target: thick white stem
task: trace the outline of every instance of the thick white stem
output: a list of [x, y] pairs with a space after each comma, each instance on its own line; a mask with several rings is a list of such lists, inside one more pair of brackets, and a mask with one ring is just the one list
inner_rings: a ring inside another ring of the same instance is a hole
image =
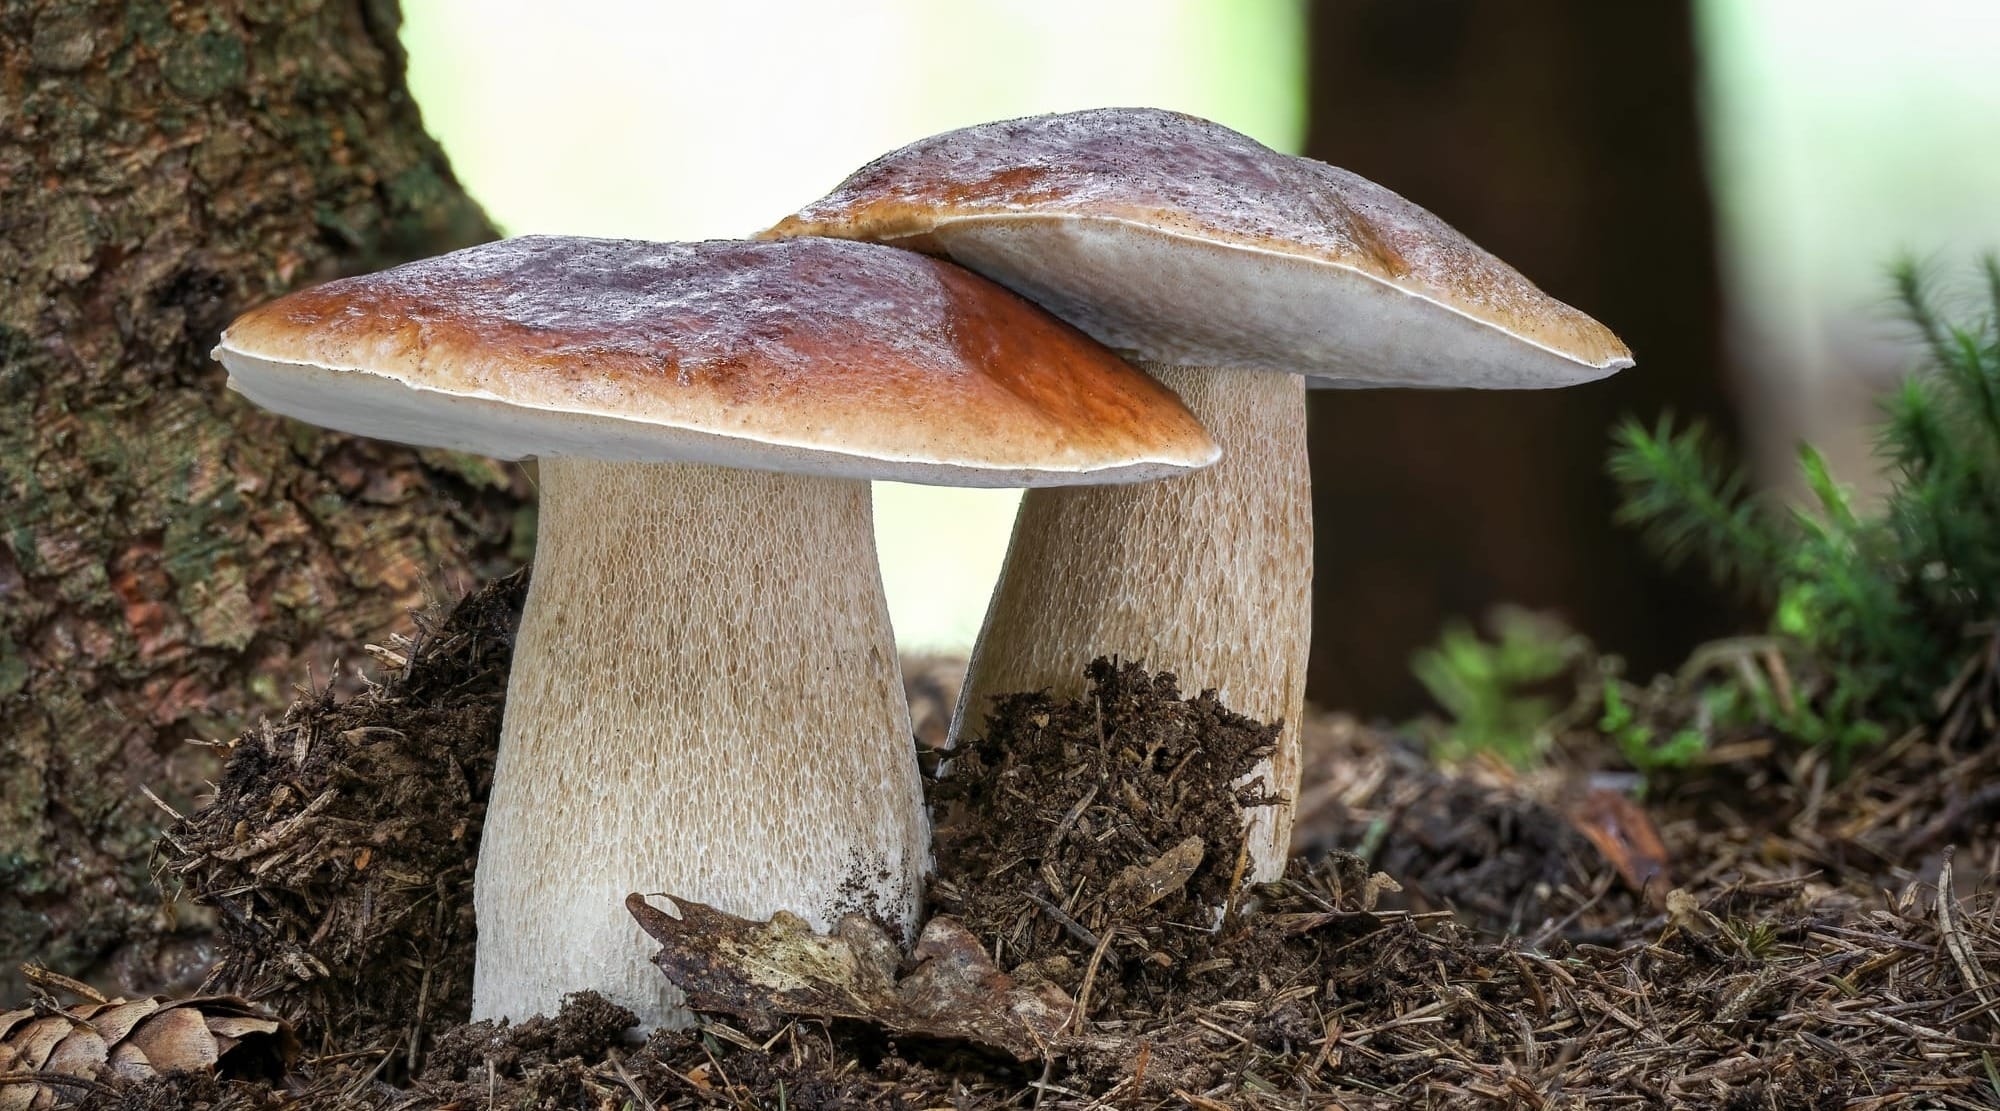
[[536, 563], [513, 661], [501, 743], [476, 880], [478, 935], [474, 1016], [490, 1018], [553, 1014], [565, 993], [593, 988], [654, 1024], [670, 1019], [678, 996], [649, 958], [655, 949], [623, 908], [628, 892], [671, 893], [755, 919], [786, 909], [825, 929], [847, 910], [869, 910], [910, 930], [929, 863], [928, 826], [872, 532], [869, 488], [865, 482], [673, 464], [613, 464], [548, 457], [540, 465], [542, 496]]
[[[1061, 697], [1082, 694], [1082, 668], [1093, 656], [1113, 654], [1176, 673], [1186, 694], [1213, 687], [1235, 711], [1266, 721], [1284, 720], [1277, 751], [1263, 771], [1271, 792], [1293, 800], [1298, 789], [1300, 724], [1310, 635], [1312, 528], [1302, 377], [1295, 375], [1155, 366], [1145, 368], [1176, 392], [1225, 450], [1218, 464], [1189, 475], [1142, 484], [1034, 489], [1024, 495], [1008, 555], [961, 696], [952, 736], [978, 734], [992, 695], [1048, 688]], [[1251, 879], [1266, 883], [1282, 874], [1293, 819], [1290, 804], [1257, 809], [1249, 818]]]

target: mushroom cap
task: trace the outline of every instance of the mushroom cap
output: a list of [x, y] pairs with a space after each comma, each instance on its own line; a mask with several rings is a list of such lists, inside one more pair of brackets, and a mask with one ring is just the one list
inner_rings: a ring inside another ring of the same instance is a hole
[[1028, 486], [1141, 480], [1179, 473], [1214, 462], [1220, 450], [1174, 395], [1091, 339], [998, 285], [947, 262], [877, 245], [825, 239], [677, 244], [567, 237], [524, 237], [485, 245], [293, 293], [237, 318], [215, 348], [236, 390], [275, 412], [350, 433], [507, 458], [556, 454], [616, 461], [685, 461], [850, 477], [965, 486]]
[[1432, 214], [1356, 174], [1318, 161], [1281, 154], [1212, 121], [1155, 109], [1116, 108], [1031, 117], [975, 126], [920, 140], [864, 166], [828, 195], [763, 234], [767, 237], [814, 235], [882, 241], [952, 258], [1023, 293], [1115, 348], [1156, 362], [1304, 373], [1318, 384], [1512, 388], [1559, 387], [1602, 377], [1632, 364], [1629, 350], [1603, 325], [1549, 295]]

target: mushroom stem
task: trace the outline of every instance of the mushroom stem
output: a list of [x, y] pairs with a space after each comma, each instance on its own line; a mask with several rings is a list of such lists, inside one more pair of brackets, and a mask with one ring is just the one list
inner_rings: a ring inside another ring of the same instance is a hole
[[1223, 447], [1222, 460], [1205, 470], [1149, 484], [1031, 489], [1023, 497], [1005, 565], [993, 596], [954, 719], [953, 739], [980, 734], [992, 695], [1047, 688], [1060, 697], [1082, 694], [1084, 664], [1098, 655], [1115, 655], [1176, 673], [1185, 691], [1214, 688], [1233, 710], [1269, 722], [1284, 721], [1276, 752], [1252, 774], [1284, 803], [1255, 809], [1246, 818], [1253, 882], [1269, 882], [1283, 874], [1299, 775], [1299, 736], [1310, 629], [1312, 526], [1302, 376], [1139, 363], [1175, 392]]
[[670, 893], [754, 919], [785, 909], [826, 930], [846, 911], [871, 911], [890, 925], [911, 930], [929, 861], [928, 830], [895, 647], [876, 561], [869, 486], [863, 481], [680, 464], [614, 463], [548, 456], [540, 465], [542, 496], [535, 570], [518, 636], [476, 883], [475, 1019], [553, 1014], [565, 993], [593, 988], [655, 1025], [673, 1018], [678, 993], [650, 961], [653, 948], [623, 906], [628, 892]]

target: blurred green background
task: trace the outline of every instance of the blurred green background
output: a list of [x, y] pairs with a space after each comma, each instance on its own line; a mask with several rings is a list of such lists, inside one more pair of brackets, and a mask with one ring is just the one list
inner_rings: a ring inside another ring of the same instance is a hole
[[1940, 274], [1963, 273], [1976, 255], [2000, 248], [2000, 4], [1984, 0], [1708, 0], [1698, 6], [1705, 71], [1703, 97], [1734, 337], [1751, 372], [1742, 383], [1765, 473], [1789, 483], [1792, 444], [1805, 436], [1826, 444], [1849, 480], [1867, 478], [1872, 395], [1904, 367], [1903, 332], [1884, 277], [1889, 262], [1904, 252], [1925, 260]]
[[[1337, 512], [1369, 523], [1351, 536], [1321, 503], [1321, 546], [1380, 547], [1384, 563], [1411, 563], [1395, 545], [1464, 560], [1402, 583], [1337, 566], [1358, 594], [1344, 599], [1323, 560], [1318, 590], [1340, 608], [1315, 631], [1342, 675], [1379, 647], [1400, 672], [1409, 647], [1434, 635], [1440, 616], [1508, 597], [1623, 626], [1589, 630], [1614, 647], [1645, 635], [1649, 618], [1565, 590], [1620, 558], [1592, 555], [1515, 574], [1476, 563], [1488, 546], [1450, 483], [1401, 492], [1388, 481], [1429, 464], [1476, 470], [1454, 447], [1526, 458], [1549, 474], [1596, 470], [1609, 413], [1669, 405], [1717, 412], [1758, 459], [1782, 461], [1800, 435], [1824, 441], [1846, 479], [1866, 481], [1870, 391], [1903, 366], [1881, 273], [1899, 250], [1946, 259], [2000, 242], [2000, 5], [1988, 0], [1724, 0], [1640, 6], [1662, 23], [1583, 1], [1068, 0], [677, 3], [405, 0], [412, 87], [462, 179], [507, 233], [557, 232], [681, 239], [745, 235], [818, 196], [871, 157], [932, 132], [999, 117], [1103, 105], [1160, 105], [1214, 118], [1275, 146], [1345, 164], [1413, 197], [1626, 335], [1639, 355], [1638, 393], [1587, 395], [1569, 456], [1533, 459], [1551, 434], [1456, 433], [1445, 416], [1358, 415], [1409, 453], [1400, 463], [1371, 445], [1382, 481], [1355, 489], [1318, 477]], [[878, 486], [878, 529], [891, 609], [906, 649], [964, 652], [976, 633], [1011, 522], [1013, 494]], [[1602, 232], [1654, 219], [1694, 239], [1689, 262], [1666, 265], [1642, 239]], [[1553, 552], [1571, 527], [1509, 503], [1499, 525]], [[1315, 464], [1361, 433], [1316, 410]], [[1669, 134], [1683, 87], [1690, 126], [1685, 181]], [[1315, 677], [1319, 698], [1369, 706], [1370, 696]], [[1438, 516], [1399, 543], [1382, 520]], [[1613, 580], [1598, 593], [1666, 591], [1644, 577]], [[1336, 627], [1351, 612], [1373, 639], [1343, 646]], [[1378, 594], [1429, 590], [1423, 606], [1379, 606]], [[1685, 378], [1710, 383], [1685, 396], [1644, 386]], [[1716, 345], [1675, 346], [1675, 329], [1719, 335]], [[1524, 472], [1503, 481], [1574, 498]], [[1376, 488], [1391, 503], [1371, 518], [1365, 496]]]

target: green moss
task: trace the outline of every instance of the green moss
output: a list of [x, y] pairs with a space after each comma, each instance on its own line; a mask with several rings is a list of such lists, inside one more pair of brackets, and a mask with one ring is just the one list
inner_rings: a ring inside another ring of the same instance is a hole
[[142, 43], [151, 47], [160, 47], [171, 39], [173, 31], [167, 6], [157, 0], [131, 0], [126, 9], [125, 21], [127, 30]]
[[269, 705], [276, 705], [282, 703], [282, 694], [279, 683], [275, 677], [268, 674], [261, 673], [252, 677], [247, 683], [247, 687], [257, 701]]
[[46, 569], [39, 557], [35, 541], [35, 534], [27, 524], [16, 525], [10, 532], [7, 541], [18, 567], [25, 573], [30, 575], [44, 573]]
[[533, 559], [538, 531], [538, 515], [534, 505], [523, 505], [514, 514], [511, 532], [511, 543], [507, 557], [515, 564], [527, 564]]
[[243, 84], [248, 70], [247, 54], [242, 40], [233, 34], [212, 30], [176, 42], [169, 47], [162, 65], [162, 73], [168, 85], [184, 96], [197, 100], [212, 99]]
[[19, 655], [18, 647], [10, 636], [0, 635], [0, 700], [13, 695], [25, 688], [29, 673], [27, 662]]
[[1518, 609], [1502, 608], [1490, 620], [1497, 637], [1489, 642], [1462, 621], [1447, 627], [1439, 643], [1418, 652], [1412, 663], [1414, 674], [1450, 718], [1440, 728], [1420, 728], [1437, 757], [1459, 761], [1478, 753], [1489, 753], [1514, 766], [1526, 767], [1540, 760], [1550, 741], [1549, 726], [1561, 707], [1548, 693], [1589, 658], [1589, 644], [1553, 620]]
[[439, 173], [435, 165], [424, 161], [396, 175], [387, 184], [386, 189], [389, 200], [395, 209], [413, 213], [427, 213], [435, 211], [446, 201], [454, 190]]
[[50, 889], [50, 878], [45, 867], [46, 861], [35, 858], [22, 851], [0, 853], [0, 889], [9, 890], [25, 897], [40, 894]]
[[358, 248], [370, 241], [370, 237], [363, 231], [362, 224], [354, 220], [352, 212], [339, 209], [330, 205], [321, 205], [314, 208], [314, 222], [320, 228], [337, 236], [344, 245], [351, 249]]
[[0, 404], [17, 404], [29, 396], [37, 384], [31, 363], [32, 346], [27, 334], [15, 328], [0, 324]]
[[418, 452], [426, 467], [454, 475], [474, 487], [493, 490], [506, 490], [512, 485], [507, 469], [511, 464], [461, 452], [439, 449], [423, 449]]

